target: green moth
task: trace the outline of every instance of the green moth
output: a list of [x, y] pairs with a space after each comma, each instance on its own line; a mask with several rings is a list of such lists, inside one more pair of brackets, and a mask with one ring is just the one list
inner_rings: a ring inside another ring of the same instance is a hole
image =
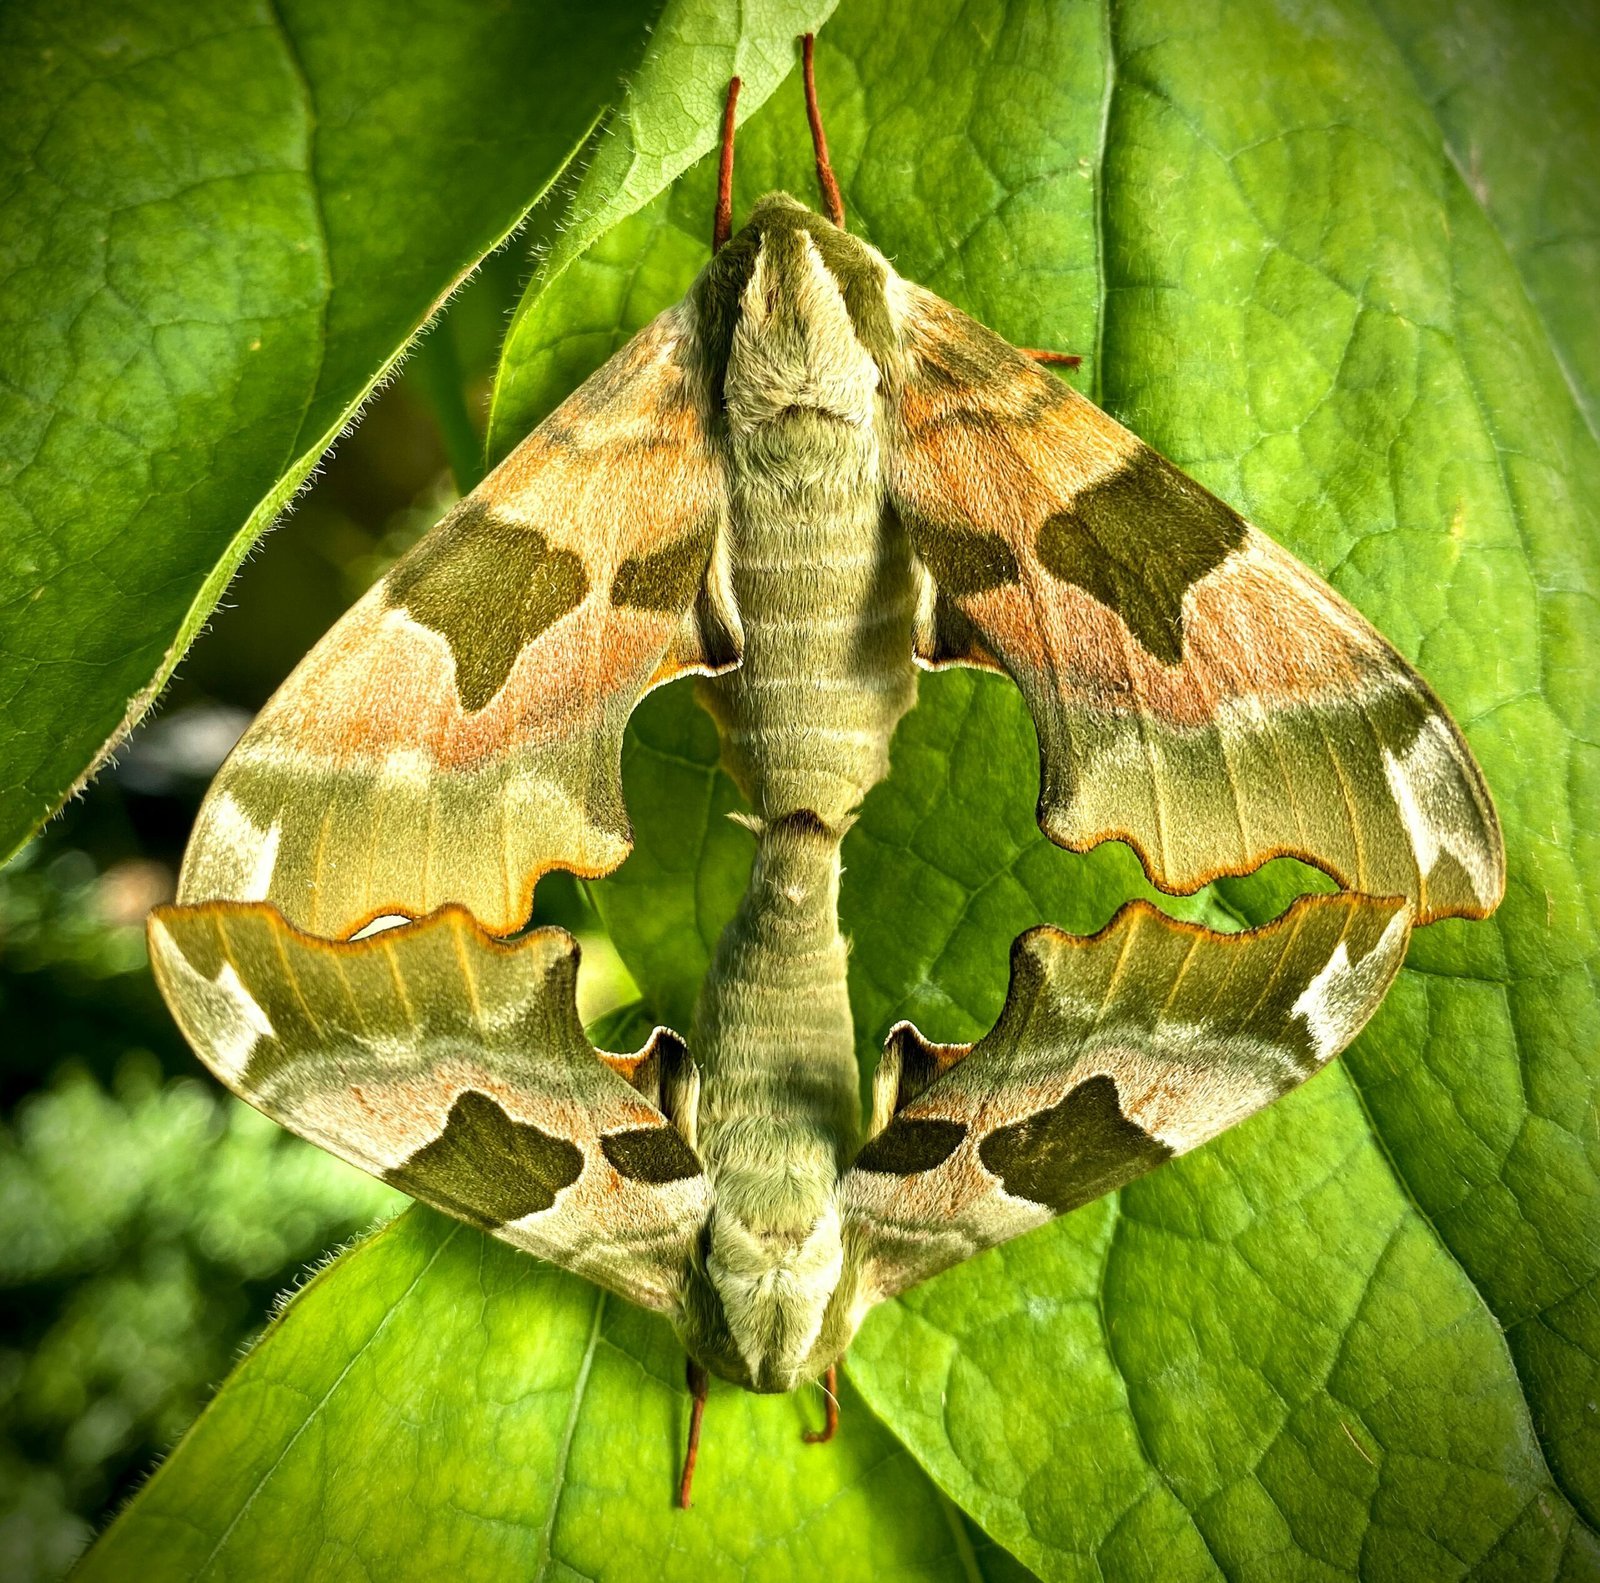
[[[816, 112], [808, 41], [805, 75], [827, 215], [775, 193], [731, 232], [732, 90], [713, 258], [687, 296], [616, 354], [349, 612], [283, 685], [221, 770], [196, 823], [176, 904], [151, 918], [154, 971], [186, 1035], [224, 1083], [285, 1125], [423, 1200], [670, 1317], [689, 1355], [696, 1435], [708, 1372], [764, 1392], [828, 1378], [871, 1305], [1194, 1148], [1303, 1080], [1346, 1047], [1388, 990], [1414, 924], [1492, 912], [1505, 884], [1494, 806], [1462, 737], [1426, 684], [1362, 617], [1291, 556], [1023, 353], [911, 281], [847, 229]], [[915, 695], [917, 665], [994, 668], [1020, 686], [1039, 732], [1041, 827], [1065, 848], [1128, 841], [1157, 886], [1180, 893], [1287, 853], [1321, 866], [1345, 889], [1301, 900], [1268, 927], [1225, 937], [1132, 903], [1092, 939], [1038, 927], [1017, 940], [1003, 1015], [975, 1045], [933, 1045], [907, 1024], [890, 1033], [863, 1121], [837, 906], [841, 841]], [[659, 1028], [641, 1051], [613, 1055], [590, 1045], [575, 1010], [576, 945], [561, 929], [524, 929], [543, 872], [608, 873], [630, 850], [619, 772], [625, 721], [647, 689], [694, 672], [757, 846], [749, 888], [715, 952], [687, 1038]]]

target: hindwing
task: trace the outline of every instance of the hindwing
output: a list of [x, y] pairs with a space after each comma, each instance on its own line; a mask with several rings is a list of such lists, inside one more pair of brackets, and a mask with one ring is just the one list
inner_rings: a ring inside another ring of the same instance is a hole
[[681, 1044], [663, 1029], [631, 1056], [600, 1053], [584, 1037], [575, 1006], [578, 947], [562, 929], [540, 929], [510, 945], [491, 940], [460, 907], [352, 943], [323, 940], [295, 930], [268, 904], [215, 904], [159, 908], [150, 922], [151, 958], [158, 982], [189, 1042], [227, 1087], [298, 1134], [445, 1212], [651, 1308], [672, 1311], [711, 1197], [699, 1158], [659, 1107], [687, 1066]]
[[1246, 1118], [1313, 1074], [1347, 1046], [1379, 1005], [1403, 960], [1411, 924], [1405, 904], [1343, 894], [1307, 897], [1264, 928], [1231, 936], [1176, 922], [1142, 901], [1130, 904], [1096, 937], [1075, 937], [1045, 925], [1025, 933], [1013, 947], [1011, 985], [1000, 1019], [974, 1046], [930, 1045], [907, 1023], [893, 1030], [876, 1078], [872, 1133], [843, 1182], [845, 1219], [864, 1254], [868, 1295], [884, 1298], [982, 1250], [1099, 1197]]

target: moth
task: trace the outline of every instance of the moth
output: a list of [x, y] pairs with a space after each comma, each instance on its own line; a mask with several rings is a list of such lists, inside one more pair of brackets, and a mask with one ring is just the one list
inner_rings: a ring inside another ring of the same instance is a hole
[[[808, 39], [803, 75], [826, 214], [774, 193], [731, 230], [734, 82], [726, 108], [713, 257], [687, 295], [622, 348], [353, 607], [295, 670], [218, 772], [189, 843], [177, 904], [154, 913], [149, 938], [159, 983], [189, 1041], [228, 1087], [293, 1130], [435, 1206], [670, 1318], [687, 1352], [692, 1400], [685, 1505], [710, 1373], [762, 1393], [828, 1380], [871, 1306], [1196, 1147], [1304, 1080], [1346, 1047], [1388, 990], [1415, 924], [1491, 913], [1505, 884], [1494, 805], [1465, 742], [1428, 685], [1354, 609], [1288, 553], [1024, 353], [912, 281], [848, 229], [821, 126]], [[1038, 730], [1041, 828], [1063, 848], [1130, 842], [1156, 886], [1180, 894], [1287, 853], [1323, 868], [1340, 886], [1243, 935], [1212, 934], [1135, 901], [1092, 939], [1038, 926], [1017, 939], [1001, 1018], [973, 1045], [933, 1044], [907, 1023], [889, 1033], [863, 1122], [838, 904], [841, 839], [868, 790], [886, 774], [892, 730], [915, 699], [917, 666], [997, 670], [1018, 685]], [[623, 727], [648, 689], [695, 673], [755, 841], [750, 886], [714, 954], [686, 1037], [661, 1027], [634, 1053], [595, 1050], [575, 1011], [576, 943], [559, 928], [526, 928], [541, 874], [607, 874], [631, 847], [619, 776]]]

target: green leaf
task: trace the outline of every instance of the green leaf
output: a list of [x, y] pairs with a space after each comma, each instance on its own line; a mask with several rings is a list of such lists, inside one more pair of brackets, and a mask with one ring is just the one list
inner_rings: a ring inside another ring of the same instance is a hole
[[[1062, 5], [1039, 0], [928, 8], [843, 0], [819, 45], [819, 78], [852, 223], [918, 278], [1020, 342], [1085, 352], [1082, 387], [1328, 575], [1422, 666], [1469, 732], [1506, 819], [1511, 891], [1496, 920], [1424, 930], [1391, 1000], [1345, 1062], [1270, 1112], [1110, 1199], [948, 1273], [874, 1315], [849, 1359], [845, 1426], [872, 1449], [826, 1474], [791, 1439], [807, 1406], [713, 1396], [698, 1511], [685, 1523], [663, 1507], [685, 1409], [676, 1356], [660, 1324], [418, 1212], [326, 1273], [243, 1368], [90, 1562], [111, 1577], [172, 1555], [166, 1576], [233, 1568], [429, 1574], [436, 1552], [537, 1571], [546, 1551], [508, 1548], [548, 1527], [551, 1563], [605, 1577], [814, 1564], [938, 1576], [944, 1566], [1013, 1567], [958, 1525], [873, 1422], [869, 1407], [951, 1500], [1040, 1575], [1064, 1577], [1600, 1577], [1600, 1353], [1594, 874], [1599, 863], [1595, 509], [1600, 457], [1572, 397], [1586, 325], [1556, 287], [1532, 283], [1539, 234], [1472, 190], [1459, 149], [1491, 104], [1505, 170], [1539, 135], [1510, 90], [1532, 60], [1575, 96], [1597, 71], [1580, 49], [1480, 61], [1481, 97], [1440, 100], [1419, 39], [1449, 35], [1427, 0], [1278, 9], [1261, 0]], [[844, 908], [863, 1051], [905, 1014], [933, 1038], [970, 1038], [998, 1011], [1010, 939], [1043, 918], [1084, 931], [1146, 885], [1123, 847], [1073, 859], [1034, 828], [1035, 742], [1013, 690], [993, 676], [933, 675], [847, 845]], [[698, 978], [750, 860], [709, 724], [680, 687], [652, 697], [634, 722], [624, 774], [640, 848], [594, 896], [653, 1013], [686, 1028]], [[534, 286], [510, 336], [495, 411], [503, 445], [683, 287], [705, 258], [713, 175], [705, 161]], [[799, 87], [791, 79], [740, 136], [737, 210], [771, 185], [812, 190]], [[1221, 925], [1269, 917], [1305, 877], [1278, 864], [1172, 907]], [[420, 1528], [370, 1519], [422, 1498]], [[1479, 2], [1497, 29], [1521, 13]]]
[[113, 7], [21, 1], [0, 20], [0, 476], [0, 856], [21, 842], [149, 706], [239, 565], [421, 325], [486, 251], [501, 243], [564, 166], [643, 47], [649, 0], [605, 0], [579, 9], [546, 0], [510, 7], [427, 0], [396, 15], [370, 0], [330, 7], [293, 0], [236, 0], [200, 7], [153, 0]]
[[1600, 11], [1568, 1], [1517, 8], [1493, 0], [1381, 0], [1376, 8], [1439, 123], [1449, 153], [1469, 189], [1483, 206], [1514, 265], [1592, 433], [1600, 430], [1600, 342], [1591, 303], [1600, 271], [1600, 83], [1593, 68], [1600, 57]]
[[[1545, 109], [1522, 110], [1518, 76], [1537, 67], [1560, 105], [1592, 98], [1594, 59], [1576, 49], [1449, 58], [1471, 101], [1419, 84], [1421, 38], [1479, 37], [1418, 7], [1330, 7], [1309, 19], [1242, 2], [1205, 15], [1147, 2], [1102, 9], [1019, 5], [929, 20], [845, 0], [819, 47], [819, 73], [852, 222], [915, 276], [1022, 342], [1087, 352], [1084, 388], [1325, 572], [1421, 665], [1469, 730], [1506, 818], [1512, 892], [1494, 922], [1425, 930], [1391, 1003], [1338, 1071], [1200, 1154], [1048, 1230], [948, 1274], [870, 1321], [848, 1364], [856, 1384], [954, 1497], [1029, 1564], [1050, 1575], [1136, 1575], [1157, 1554], [1165, 1575], [1594, 1575], [1600, 1498], [1595, 1067], [1600, 1038], [1594, 993], [1596, 452], [1564, 376], [1592, 346], [1593, 271], [1570, 251], [1558, 282], [1535, 210], [1517, 207], [1516, 175], [1540, 170], [1554, 193], [1581, 191], [1589, 166], [1541, 145]], [[1041, 919], [1092, 930], [1144, 882], [1123, 848], [1072, 859], [1035, 831], [1032, 730], [1009, 687], [988, 676], [930, 676], [845, 852], [853, 998], [865, 1055], [902, 1015], [936, 1039], [973, 1038], [999, 1009], [1010, 939]], [[640, 849], [594, 898], [656, 1012], [684, 1027], [699, 974], [742, 883], [750, 843], [718, 816], [739, 804], [685, 691], [670, 689], [637, 716], [625, 773]], [[531, 419], [688, 282], [711, 193], [704, 166], [526, 306], [508, 351]], [[739, 193], [810, 182], [804, 131], [792, 93], [740, 137]], [[1181, 904], [1214, 923], [1270, 917], [1305, 872], [1279, 865]], [[1492, 108], [1500, 209], [1464, 177], [1461, 140]], [[1522, 12], [1481, 5], [1482, 40], [1516, 33]], [[1591, 203], [1568, 217], [1573, 236], [1595, 223]]]
[[646, 1578], [695, 1582], [742, 1573], [767, 1579], [804, 1578], [957, 1580], [1018, 1575], [1012, 1560], [978, 1538], [848, 1388], [843, 1393], [843, 1428], [828, 1449], [803, 1445], [800, 1432], [821, 1417], [818, 1395], [759, 1399], [726, 1387], [712, 1389], [691, 1513], [671, 1503], [689, 1413], [681, 1352], [664, 1322], [428, 1211], [416, 1208], [319, 1275], [294, 1301], [160, 1471], [85, 1560], [78, 1579], [460, 1578]]

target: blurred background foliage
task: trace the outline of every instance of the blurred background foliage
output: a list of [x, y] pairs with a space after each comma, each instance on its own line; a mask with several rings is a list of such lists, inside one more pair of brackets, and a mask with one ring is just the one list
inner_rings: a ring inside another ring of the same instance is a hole
[[[492, 256], [240, 576], [160, 705], [108, 769], [0, 874], [0, 1250], [0, 1578], [16, 1583], [57, 1578], [183, 1430], [304, 1270], [405, 1202], [398, 1194], [282, 1130], [227, 1094], [187, 1051], [146, 969], [144, 914], [172, 894], [185, 839], [210, 776], [255, 711], [333, 620], [480, 475], [483, 423], [495, 357], [527, 268], [524, 244]], [[632, 989], [578, 885], [561, 874], [541, 885], [538, 917], [570, 927], [586, 944], [579, 1005], [591, 1019], [626, 1003]]]

